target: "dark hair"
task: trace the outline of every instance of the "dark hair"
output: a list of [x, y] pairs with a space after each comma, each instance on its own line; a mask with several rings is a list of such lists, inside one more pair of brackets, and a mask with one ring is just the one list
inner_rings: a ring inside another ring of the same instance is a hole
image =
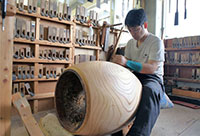
[[126, 26], [131, 27], [140, 26], [144, 24], [145, 21], [146, 23], [147, 19], [146, 14], [144, 10], [145, 9], [133, 9], [129, 11], [125, 19], [125, 24]]

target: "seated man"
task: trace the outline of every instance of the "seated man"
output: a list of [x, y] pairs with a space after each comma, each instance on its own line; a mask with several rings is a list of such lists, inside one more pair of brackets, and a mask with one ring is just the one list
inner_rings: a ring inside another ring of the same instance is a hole
[[[150, 136], [153, 127], [157, 119], [160, 112], [160, 100], [164, 93], [163, 76], [164, 51], [164, 45], [161, 39], [160, 39], [151, 33], [148, 32], [147, 27], [147, 18], [145, 13], [143, 9], [132, 9], [127, 15], [125, 20], [125, 24], [128, 28], [129, 31], [133, 38], [133, 39], [129, 40], [125, 49], [125, 56], [120, 55], [116, 55], [112, 57], [112, 62], [119, 64], [132, 70], [133, 72], [138, 78], [141, 82], [143, 86], [141, 102], [140, 102], [139, 106], [134, 123], [127, 134], [127, 136]], [[114, 136], [119, 135], [119, 136], [123, 133], [120, 132], [113, 134]]]

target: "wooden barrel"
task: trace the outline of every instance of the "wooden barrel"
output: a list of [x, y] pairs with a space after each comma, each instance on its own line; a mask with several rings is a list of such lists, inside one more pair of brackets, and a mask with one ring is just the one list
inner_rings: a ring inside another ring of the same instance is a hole
[[119, 65], [110, 62], [98, 61], [94, 61], [90, 62], [87, 62], [74, 65], [66, 69], [66, 70], [60, 77], [57, 83], [56, 87], [55, 98], [56, 108], [58, 115], [59, 120], [62, 125], [65, 129], [73, 134], [80, 135], [88, 135], [92, 136], [99, 135], [97, 136], [109, 134], [115, 132], [121, 128], [132, 120], [135, 113], [139, 104], [141, 96], [142, 86], [140, 82], [134, 74], [133, 74], [127, 69]]

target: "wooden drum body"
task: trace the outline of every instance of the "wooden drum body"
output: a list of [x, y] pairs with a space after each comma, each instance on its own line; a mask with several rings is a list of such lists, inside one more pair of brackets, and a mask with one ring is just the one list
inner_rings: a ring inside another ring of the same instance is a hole
[[92, 61], [78, 64], [70, 67], [62, 74], [57, 83], [55, 95], [56, 108], [60, 122], [65, 129], [70, 132], [77, 135], [88, 135], [93, 136], [97, 135], [99, 136], [109, 134], [114, 132], [120, 129], [127, 124], [132, 120], [134, 116], [140, 101], [142, 92], [142, 86], [140, 82], [135, 75], [125, 68], [119, 65], [110, 62], [98, 61]]

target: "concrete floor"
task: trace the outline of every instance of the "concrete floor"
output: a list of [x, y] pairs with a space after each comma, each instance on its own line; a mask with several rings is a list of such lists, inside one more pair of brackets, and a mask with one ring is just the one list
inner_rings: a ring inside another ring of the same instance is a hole
[[152, 132], [151, 136], [200, 136], [200, 109], [193, 109], [178, 105], [175, 105], [174, 108], [170, 109], [162, 109], [159, 117], [152, 131]]
[[[193, 109], [178, 105], [175, 105], [174, 108], [170, 109], [165, 109], [161, 110], [161, 112], [156, 124], [153, 129], [151, 136], [200, 136], [200, 109]], [[11, 136], [28, 136], [28, 134], [23, 126], [23, 124], [18, 116], [14, 116], [13, 118], [12, 116], [12, 123]], [[48, 113], [55, 113], [55, 111], [53, 110], [51, 111], [41, 112], [34, 115], [35, 118], [38, 122], [40, 118], [45, 116]]]

